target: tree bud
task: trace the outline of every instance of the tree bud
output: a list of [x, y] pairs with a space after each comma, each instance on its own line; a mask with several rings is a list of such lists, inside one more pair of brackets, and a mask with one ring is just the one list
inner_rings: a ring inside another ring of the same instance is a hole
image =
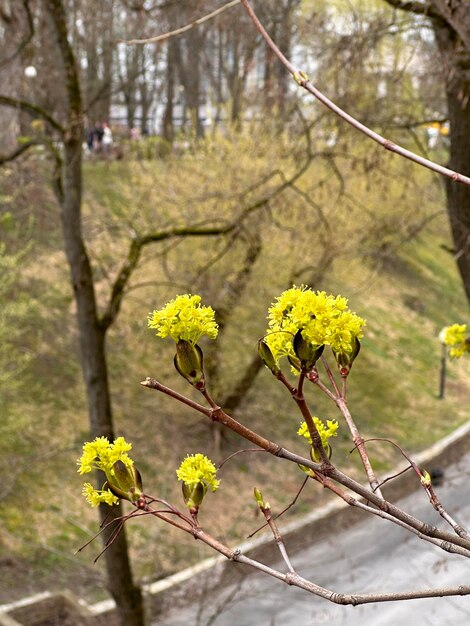
[[426, 470], [422, 469], [421, 470], [421, 484], [426, 487], [427, 487], [431, 485], [431, 477], [429, 473]]
[[205, 389], [205, 382], [203, 368], [203, 354], [201, 348], [196, 344], [194, 345], [187, 341], [183, 340], [179, 340], [176, 345], [176, 354], [174, 358], [174, 365], [178, 372], [193, 386], [200, 390]]
[[269, 503], [264, 501], [261, 491], [257, 488], [255, 486], [254, 491], [254, 496], [259, 508], [263, 510], [270, 509], [270, 505]]
[[260, 339], [258, 342], [258, 354], [264, 364], [274, 375], [279, 374], [280, 370], [268, 345], [264, 340]]
[[134, 465], [129, 466], [119, 459], [112, 466], [110, 470], [106, 471], [107, 482], [107, 486], [116, 497], [134, 502], [138, 500], [142, 495], [142, 482], [140, 473]]
[[302, 334], [302, 330], [299, 330], [296, 334], [293, 341], [293, 348], [296, 355], [300, 362], [302, 369], [309, 371], [313, 368], [315, 364], [322, 354], [324, 349], [324, 345], [318, 346], [305, 339]]
[[[322, 462], [322, 458], [319, 452], [312, 446], [310, 450], [310, 456], [313, 462], [320, 463]], [[327, 455], [328, 459], [331, 459], [332, 454], [332, 450], [331, 446], [327, 443], [323, 447]]]
[[207, 491], [207, 487], [203, 483], [199, 482], [191, 484], [185, 483], [183, 481], [182, 488], [183, 498], [186, 506], [190, 509], [195, 509], [197, 510], [202, 502]]
[[360, 344], [359, 340], [355, 337], [353, 337], [352, 342], [352, 352], [338, 351], [332, 350], [342, 376], [347, 376], [349, 373], [351, 368], [354, 361], [358, 355], [360, 350]]

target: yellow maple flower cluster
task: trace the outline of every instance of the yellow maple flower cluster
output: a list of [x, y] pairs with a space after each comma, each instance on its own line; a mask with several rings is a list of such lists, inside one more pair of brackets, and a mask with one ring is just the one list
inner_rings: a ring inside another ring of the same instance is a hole
[[323, 291], [314, 291], [304, 286], [294, 286], [282, 293], [270, 307], [268, 316], [269, 324], [265, 337], [265, 342], [269, 347], [275, 360], [285, 356], [294, 357], [293, 344], [293, 338], [298, 331], [302, 331], [302, 337], [314, 346], [329, 345], [335, 352], [344, 353], [352, 353], [355, 349], [355, 340], [362, 338], [362, 329], [366, 321], [348, 309], [348, 300], [340, 295], [334, 296]]
[[[328, 449], [329, 443], [329, 439], [336, 436], [339, 425], [336, 420], [327, 420], [326, 426], [320, 418], [314, 416], [313, 421], [321, 439], [322, 444], [326, 451]], [[302, 422], [298, 431], [297, 434], [307, 439], [312, 446], [312, 440], [306, 422]]]
[[[86, 442], [83, 446], [83, 451], [82, 456], [77, 460], [78, 467], [78, 473], [82, 475], [90, 472], [94, 469], [102, 470], [106, 474], [107, 478], [112, 480], [115, 471], [113, 467], [117, 461], [121, 461], [125, 466], [130, 467], [133, 465], [133, 460], [126, 454], [132, 449], [132, 444], [128, 443], [123, 437], [119, 437], [112, 443], [105, 437], [98, 437], [91, 442]], [[106, 482], [102, 489], [95, 489], [91, 483], [85, 483], [83, 487], [82, 492], [91, 506], [95, 507], [103, 502], [109, 505], [117, 504], [120, 500], [110, 491]]]
[[213, 309], [209, 306], [204, 306], [200, 304], [201, 300], [201, 296], [197, 295], [183, 294], [177, 296], [169, 302], [161, 309], [155, 310], [149, 315], [148, 322], [149, 327], [157, 330], [157, 336], [164, 338], [169, 336], [177, 343], [182, 340], [190, 343], [194, 345], [204, 334], [213, 339], [217, 338], [218, 330], [218, 326], [215, 320], [215, 314]]
[[207, 457], [201, 453], [193, 455], [187, 455], [176, 472], [178, 479], [192, 488], [199, 483], [203, 484], [206, 488], [210, 488], [214, 493], [218, 488], [221, 482], [216, 477], [216, 468], [213, 462]]
[[454, 324], [443, 328], [439, 334], [439, 338], [443, 344], [450, 347], [449, 354], [452, 358], [461, 358], [466, 352], [470, 352], [470, 336], [468, 336], [468, 329], [466, 324]]

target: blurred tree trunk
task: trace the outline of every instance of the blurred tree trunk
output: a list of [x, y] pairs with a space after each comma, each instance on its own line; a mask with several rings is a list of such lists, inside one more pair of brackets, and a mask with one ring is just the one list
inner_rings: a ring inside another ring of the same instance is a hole
[[182, 46], [178, 44], [175, 48], [175, 61], [177, 65], [181, 84], [183, 85], [185, 96], [185, 103], [188, 110], [191, 122], [191, 127], [195, 136], [199, 138], [204, 135], [204, 129], [200, 114], [201, 86], [201, 58], [202, 46], [204, 39], [204, 32], [199, 28], [193, 28], [185, 38]]
[[[28, 78], [23, 74], [22, 63], [22, 41], [18, 34], [26, 32], [24, 25], [26, 20], [23, 9], [12, 2], [0, 2], [0, 25], [5, 32], [1, 32], [2, 44], [0, 55], [0, 69], [3, 82], [9, 85], [12, 96], [17, 97], [21, 90], [28, 90]], [[0, 111], [0, 152], [10, 151], [17, 143], [18, 129], [20, 114], [12, 108], [2, 107]], [[35, 82], [32, 77], [29, 82]]]
[[[470, 175], [470, 49], [449, 24], [445, 25], [435, 20], [434, 29], [438, 45], [444, 61], [446, 73], [446, 91], [450, 129], [450, 152], [449, 167], [455, 171]], [[457, 263], [463, 282], [468, 301], [470, 302], [470, 187], [446, 179], [447, 207], [454, 243]], [[470, 35], [470, 3], [467, 2], [467, 10], [466, 21]]]
[[174, 106], [175, 84], [175, 49], [177, 45], [176, 41], [173, 39], [169, 39], [167, 50], [166, 75], [166, 102], [162, 120], [163, 136], [167, 141], [172, 142], [174, 138]]
[[[450, 153], [449, 168], [470, 176], [470, 2], [466, 0], [430, 0], [426, 2], [406, 2], [402, 0], [385, 0], [393, 7], [426, 16], [431, 20], [442, 61], [450, 126]], [[448, 214], [455, 248], [455, 256], [467, 298], [470, 304], [470, 187], [448, 180], [446, 186]]]
[[[291, 57], [293, 22], [294, 12], [300, 3], [300, 0], [283, 0], [283, 2], [279, 2], [278, 10], [279, 12], [279, 31], [278, 40], [280, 48], [287, 57]], [[290, 77], [283, 67], [280, 63], [276, 63], [275, 68], [277, 101], [277, 105], [281, 119], [285, 117], [286, 111], [286, 107], [290, 82]]]
[[[45, 0], [45, 6], [54, 27], [56, 42], [62, 59], [68, 106], [64, 141], [62, 170], [56, 178], [55, 190], [61, 206], [61, 217], [66, 255], [69, 265], [77, 313], [81, 361], [87, 396], [91, 437], [106, 436], [112, 441], [114, 436], [105, 348], [106, 325], [102, 324], [98, 315], [92, 271], [82, 234], [81, 213], [82, 189], [82, 166], [81, 162], [83, 135], [83, 107], [78, 72], [74, 54], [68, 39], [65, 9], [62, 0]], [[134, 585], [128, 555], [126, 536], [124, 530], [105, 552], [109, 589], [115, 599], [122, 626], [144, 626], [143, 609], [140, 589]], [[101, 519], [114, 519], [121, 515], [121, 507], [103, 507], [99, 508]]]
[[86, 60], [86, 67], [82, 75], [84, 82], [84, 93], [86, 109], [89, 123], [108, 121], [110, 115], [112, 84], [114, 25], [114, 0], [102, 0], [97, 4], [92, 0], [88, 0], [84, 5], [83, 0], [78, 4], [80, 19], [84, 21], [85, 31], [85, 42], [81, 33], [75, 33], [74, 42], [74, 49], [84, 48], [83, 52]]

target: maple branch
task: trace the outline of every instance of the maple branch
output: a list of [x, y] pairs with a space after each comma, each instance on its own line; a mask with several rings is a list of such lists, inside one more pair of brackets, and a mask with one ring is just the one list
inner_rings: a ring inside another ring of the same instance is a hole
[[362, 133], [386, 149], [457, 182], [470, 186], [470, 177], [440, 165], [398, 145], [374, 131], [343, 110], [313, 85], [304, 71], [294, 66], [284, 55], [271, 38], [257, 16], [248, 0], [239, 0], [242, 4], [255, 26], [275, 55], [294, 78], [298, 85], [310, 93], [338, 116]]
[[184, 26], [157, 36], [145, 39], [119, 40], [118, 43], [123, 43], [127, 45], [138, 44], [156, 43], [184, 33], [219, 15], [226, 10], [239, 4], [241, 0], [233, 0], [231, 1], [208, 14], [189, 23]]

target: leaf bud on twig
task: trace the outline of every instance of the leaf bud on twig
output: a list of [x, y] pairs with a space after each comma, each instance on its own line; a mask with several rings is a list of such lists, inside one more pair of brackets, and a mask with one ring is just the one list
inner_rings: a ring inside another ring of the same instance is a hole
[[275, 375], [276, 375], [281, 371], [269, 347], [266, 342], [261, 338], [258, 342], [258, 354], [260, 358], [263, 362], [266, 367]]
[[174, 358], [174, 365], [179, 374], [185, 378], [188, 382], [199, 390], [204, 390], [205, 384], [203, 365], [203, 354], [201, 349], [197, 344], [193, 345], [189, 341], [181, 340], [176, 343], [176, 354]]
[[134, 465], [126, 465], [122, 460], [117, 460], [106, 473], [107, 482], [107, 486], [112, 493], [118, 498], [125, 499], [131, 502], [136, 502], [142, 495], [142, 483], [141, 474]]

